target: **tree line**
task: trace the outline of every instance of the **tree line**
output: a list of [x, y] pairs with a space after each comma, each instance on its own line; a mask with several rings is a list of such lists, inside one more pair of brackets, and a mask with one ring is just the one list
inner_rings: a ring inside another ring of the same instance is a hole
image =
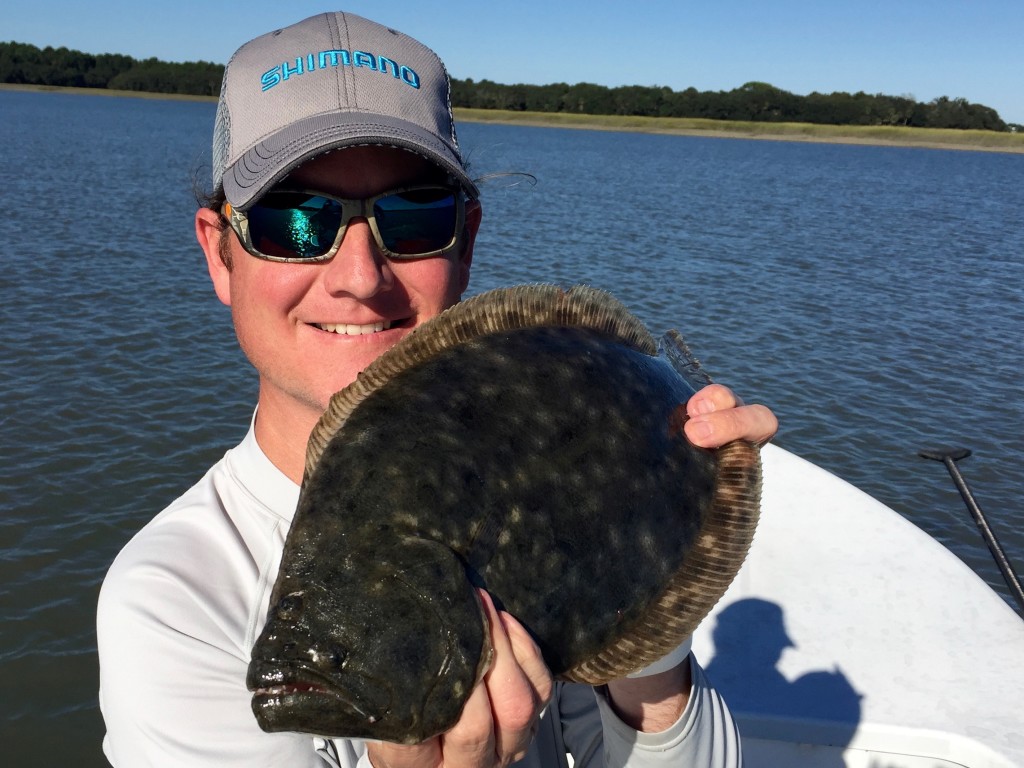
[[762, 82], [750, 82], [729, 91], [699, 91], [693, 87], [678, 92], [666, 87], [626, 86], [611, 88], [591, 83], [538, 85], [504, 85], [485, 80], [478, 81], [453, 79], [453, 106], [520, 111], [557, 112], [602, 115], [699, 118], [761, 122], [787, 122], [846, 125], [923, 127], [1006, 131], [1010, 129], [994, 109], [959, 98], [940, 97], [924, 104], [908, 96], [836, 92], [825, 94], [815, 92], [803, 97]]
[[[940, 97], [924, 104], [909, 96], [840, 92], [797, 95], [763, 82], [750, 82], [729, 91], [699, 91], [693, 87], [680, 91], [654, 86], [622, 86], [613, 88], [590, 83], [535, 85], [520, 84], [506, 85], [486, 80], [452, 79], [452, 99], [454, 107], [604, 115], [701, 118], [761, 122], [796, 122], [841, 125], [876, 125], [1008, 131], [1021, 126], [1007, 125], [994, 109], [959, 98]], [[0, 43], [0, 83], [87, 87], [208, 96], [218, 96], [224, 65], [204, 61], [179, 63], [165, 62], [152, 58], [140, 60], [121, 54], [90, 54], [65, 48], [39, 47], [17, 42]]]
[[33, 45], [15, 42], [0, 42], [0, 79], [1, 83], [113, 89], [146, 92], [208, 96], [219, 96], [224, 65], [204, 61], [179, 63], [166, 62], [153, 58], [138, 60], [122, 54], [90, 54], [62, 47], [58, 48], [46, 47], [41, 49]]

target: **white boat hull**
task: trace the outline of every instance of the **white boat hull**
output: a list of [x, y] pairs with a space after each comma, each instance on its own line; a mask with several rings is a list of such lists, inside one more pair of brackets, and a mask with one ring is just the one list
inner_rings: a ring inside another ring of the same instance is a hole
[[1024, 621], [955, 555], [894, 511], [835, 476], [773, 445], [763, 449], [764, 485], [762, 517], [750, 555], [729, 591], [695, 635], [693, 650], [727, 700], [741, 727], [747, 768], [816, 767], [843, 768], [1011, 768], [1024, 765]]

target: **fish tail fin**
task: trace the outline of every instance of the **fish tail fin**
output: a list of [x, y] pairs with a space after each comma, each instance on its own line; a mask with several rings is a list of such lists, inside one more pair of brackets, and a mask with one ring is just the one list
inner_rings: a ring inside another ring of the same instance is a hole
[[675, 330], [668, 330], [658, 341], [658, 355], [667, 360], [692, 389], [696, 391], [712, 383], [712, 380], [688, 346], [679, 332]]

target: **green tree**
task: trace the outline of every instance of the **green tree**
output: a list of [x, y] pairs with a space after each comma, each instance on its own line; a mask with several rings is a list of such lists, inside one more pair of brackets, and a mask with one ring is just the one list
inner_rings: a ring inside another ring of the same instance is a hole
[[753, 81], [747, 83], [731, 92], [730, 105], [733, 115], [732, 119], [769, 122], [777, 122], [797, 119], [800, 112], [797, 96], [764, 82]]
[[615, 108], [614, 101], [609, 89], [603, 86], [585, 82], [573, 85], [568, 88], [563, 99], [564, 111], [580, 114], [613, 114]]

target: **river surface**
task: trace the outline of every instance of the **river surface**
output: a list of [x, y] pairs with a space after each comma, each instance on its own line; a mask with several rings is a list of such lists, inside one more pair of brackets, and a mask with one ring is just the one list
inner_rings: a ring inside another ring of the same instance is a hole
[[[959, 465], [1013, 562], [1024, 568], [1022, 343], [1024, 336], [1024, 155], [722, 139], [465, 124], [459, 136], [483, 185], [485, 214], [474, 261], [473, 292], [520, 282], [588, 283], [614, 292], [656, 332], [679, 328], [713, 377], [775, 410], [783, 424], [776, 443], [825, 467], [885, 502], [941, 541], [1006, 597], [1008, 592], [943, 466], [917, 458], [919, 448], [958, 444], [975, 452]], [[127, 539], [244, 435], [254, 403], [255, 379], [233, 339], [228, 312], [212, 293], [192, 230], [194, 177], [207, 184], [214, 104], [0, 91], [0, 242], [3, 248], [0, 367], [0, 726], [6, 765], [101, 765], [94, 621], [95, 600], [105, 569]]]

